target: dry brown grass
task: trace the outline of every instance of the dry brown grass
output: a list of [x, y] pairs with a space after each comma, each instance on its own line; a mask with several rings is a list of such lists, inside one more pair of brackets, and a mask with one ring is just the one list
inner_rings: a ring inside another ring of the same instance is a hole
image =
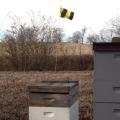
[[92, 120], [92, 103], [93, 99], [92, 98], [92, 88], [93, 76], [93, 72], [91, 71], [82, 72], [78, 71], [66, 72], [66, 71], [64, 72], [0, 72], [0, 120], [28, 120], [28, 102], [29, 100], [27, 86], [33, 83], [34, 82], [42, 80], [79, 80], [80, 86], [80, 114], [81, 120]]
[[56, 69], [58, 71], [63, 71], [67, 70], [71, 71], [84, 70], [93, 70], [93, 60], [92, 45], [85, 44], [69, 43], [60, 43], [56, 44], [51, 42], [52, 43], [40, 43], [33, 41], [26, 41], [24, 42], [20, 40], [20, 41], [9, 40], [9, 41], [0, 42], [0, 71], [7, 71], [11, 70], [18, 71], [32, 71], [36, 70], [43, 71], [47, 71], [51, 70], [51, 71]]
[[[50, 44], [46, 43], [48, 44], [47, 48], [47, 52], [49, 55], [50, 56], [54, 56], [56, 55], [56, 51], [58, 56], [64, 56], [64, 55], [66, 56], [79, 55], [83, 54], [81, 55], [92, 55], [93, 53], [92, 49], [92, 45], [87, 44], [83, 44], [73, 43], [61, 42], [63, 43], [56, 43], [58, 44], [54, 43], [48, 43]], [[6, 44], [5, 43], [1, 43], [0, 41], [0, 56], [5, 53], [6, 48]]]

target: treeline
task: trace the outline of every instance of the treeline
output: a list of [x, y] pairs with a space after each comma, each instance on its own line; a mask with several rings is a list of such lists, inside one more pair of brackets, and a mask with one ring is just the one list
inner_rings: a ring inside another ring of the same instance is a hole
[[[45, 71], [50, 70], [55, 71], [74, 70], [92, 70], [93, 68], [93, 58], [92, 54], [84, 55], [86, 54], [76, 55], [64, 55], [60, 56], [56, 54], [57, 55], [49, 55], [48, 48], [49, 44], [45, 43], [43, 43], [41, 44], [35, 41], [27, 42], [24, 41], [24, 45], [21, 40], [18, 42], [11, 40], [4, 42], [4, 44], [1, 44], [1, 48], [4, 49], [2, 53], [1, 51], [0, 62], [0, 70], [3, 71], [11, 70], [18, 71], [28, 71], [32, 70]], [[56, 49], [58, 48], [53, 48]]]
[[[65, 35], [63, 29], [59, 28], [55, 23], [57, 23], [51, 17], [47, 18], [39, 13], [37, 20], [36, 16], [31, 17], [30, 20], [31, 21], [29, 24], [25, 22], [25, 23], [21, 22], [19, 18], [15, 17], [11, 17], [12, 21], [10, 29], [5, 31], [4, 33], [4, 37], [1, 41], [0, 45], [1, 45], [0, 49], [2, 49], [0, 53], [0, 70], [9, 70], [22, 71], [37, 70], [41, 71], [52, 70], [58, 71], [69, 70], [92, 70], [93, 68], [93, 58], [92, 54], [85, 55], [80, 51], [79, 50], [80, 54], [78, 55], [74, 54], [70, 55], [64, 55], [66, 54], [60, 55], [62, 56], [57, 55], [57, 52], [53, 55], [52, 56], [48, 50], [50, 44], [56, 44], [61, 43], [63, 42], [63, 38]], [[111, 21], [111, 26], [113, 27], [108, 27], [108, 29], [104, 29], [100, 31], [100, 34], [95, 34], [87, 35], [87, 29], [86, 27], [82, 29], [79, 31], [74, 32], [72, 36], [68, 37], [66, 40], [69, 42], [76, 43], [80, 45], [86, 43], [91, 44], [94, 42], [106, 42], [111, 41], [111, 39], [116, 33], [116, 35], [120, 35], [120, 19], [119, 17]], [[56, 47], [53, 47], [54, 51], [58, 51]]]
[[[55, 64], [56, 60], [55, 61], [55, 57], [46, 56], [48, 57], [41, 59], [43, 60], [39, 60], [39, 63], [34, 62], [33, 64], [32, 62], [28, 64], [27, 61], [22, 64], [17, 64], [10, 61], [4, 62], [7, 60], [0, 57], [1, 61], [0, 62], [0, 71], [12, 71], [10, 70], [15, 71], [55, 71], [53, 70], [58, 71], [67, 71], [65, 70], [70, 71], [71, 69], [71, 71], [88, 70], [93, 70], [93, 60], [92, 56], [88, 55], [86, 55], [81, 57], [77, 56], [66, 56], [66, 57], [64, 56], [58, 57], [58, 61], [56, 66]], [[34, 59], [33, 61], [35, 61]]]
[[[55, 22], [51, 17], [47, 18], [39, 13], [37, 20], [36, 16], [34, 19], [34, 16], [30, 18], [30, 24], [25, 23], [21, 22], [19, 18], [13, 17], [11, 17], [12, 21], [10, 29], [5, 32], [4, 37], [0, 43], [2, 51], [4, 52], [0, 52], [0, 71], [7, 70], [22, 71], [37, 70], [41, 71], [52, 70], [58, 71], [67, 70], [88, 70], [93, 69], [93, 60], [92, 55], [81, 55], [83, 54], [77, 55], [79, 56], [73, 54], [72, 56], [65, 55], [59, 56], [58, 57], [57, 52], [53, 55], [50, 54], [50, 51], [48, 51], [49, 45], [61, 43], [63, 42], [64, 33], [62, 29], [56, 26]], [[53, 49], [57, 51], [56, 47], [53, 48]]]

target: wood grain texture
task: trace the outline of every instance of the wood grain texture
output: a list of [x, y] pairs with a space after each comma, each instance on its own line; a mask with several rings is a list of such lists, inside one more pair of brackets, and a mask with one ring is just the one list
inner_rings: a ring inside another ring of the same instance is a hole
[[103, 52], [118, 52], [119, 51], [120, 53], [120, 42], [106, 42], [108, 43], [102, 42], [104, 43], [93, 43], [93, 50], [95, 51], [97, 51], [100, 52], [98, 51]]
[[68, 107], [70, 106], [78, 99], [79, 95], [79, 89], [78, 82], [74, 81], [76, 82], [70, 82], [70, 80], [68, 84], [68, 81], [64, 82], [54, 81], [56, 82], [50, 81], [52, 82], [48, 81], [50, 82], [43, 82], [35, 84], [31, 86], [29, 86], [29, 102], [30, 100], [29, 105], [32, 106], [38, 106], [45, 107], [43, 106], [50, 107]]

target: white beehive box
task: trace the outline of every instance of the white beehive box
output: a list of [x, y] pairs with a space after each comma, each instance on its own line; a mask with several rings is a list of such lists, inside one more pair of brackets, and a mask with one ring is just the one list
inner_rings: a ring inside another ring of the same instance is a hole
[[33, 84], [35, 85], [29, 86], [30, 95], [29, 93], [30, 98], [29, 111], [29, 120], [79, 120], [79, 102], [78, 97], [79, 99], [78, 82], [76, 81], [42, 81], [44, 82]]

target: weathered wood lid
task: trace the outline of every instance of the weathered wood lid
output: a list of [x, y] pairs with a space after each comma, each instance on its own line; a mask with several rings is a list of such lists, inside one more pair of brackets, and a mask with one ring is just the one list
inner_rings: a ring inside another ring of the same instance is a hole
[[28, 87], [29, 89], [29, 99], [30, 97], [29, 104], [30, 106], [34, 106], [47, 107], [69, 107], [73, 104], [74, 104], [75, 101], [78, 100], [79, 96], [79, 86], [78, 81], [43, 81], [36, 83]]
[[96, 51], [100, 52], [98, 51], [103, 52], [120, 52], [120, 37], [113, 37], [112, 40], [112, 42], [107, 42], [97, 43], [93, 43], [93, 50]]
[[33, 92], [37, 93], [35, 92], [40, 93], [64, 93], [62, 94], [66, 93], [66, 94], [70, 93], [73, 88], [79, 85], [78, 82], [79, 81], [72, 81], [74, 80], [70, 81], [71, 80], [67, 81], [52, 81], [47, 80], [43, 81], [36, 83], [32, 84], [34, 85], [28, 86], [29, 90], [29, 92]]
[[93, 43], [93, 49], [94, 51], [103, 52], [120, 52], [120, 42], [110, 42], [108, 43]]

